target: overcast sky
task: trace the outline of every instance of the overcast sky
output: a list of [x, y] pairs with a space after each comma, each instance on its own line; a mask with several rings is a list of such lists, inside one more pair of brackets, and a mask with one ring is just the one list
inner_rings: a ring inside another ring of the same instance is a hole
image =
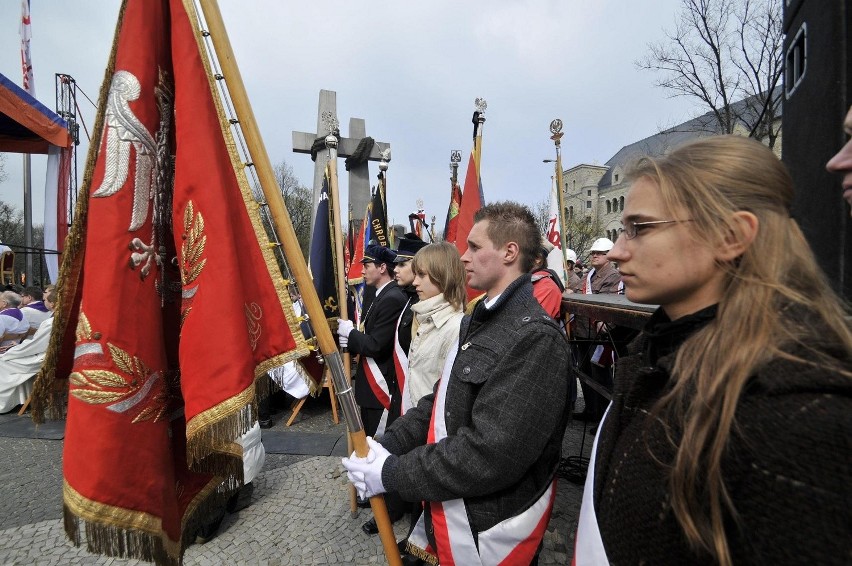
[[[668, 98], [666, 92], [653, 86], [655, 75], [635, 69], [634, 61], [646, 52], [647, 43], [663, 39], [663, 28], [671, 29], [681, 0], [524, 0], [396, 2], [219, 0], [223, 16], [270, 159], [275, 165], [285, 159], [305, 185], [313, 186], [313, 165], [308, 156], [292, 153], [291, 130], [315, 131], [319, 90], [335, 90], [342, 133], [347, 136], [349, 117], [365, 118], [368, 135], [392, 145], [392, 159], [388, 173], [388, 216], [402, 224], [421, 198], [428, 214], [443, 224], [449, 199], [449, 156], [454, 148], [464, 152], [459, 177], [463, 177], [472, 143], [471, 117], [477, 96], [488, 100], [483, 138], [482, 177], [486, 201], [513, 199], [532, 205], [548, 198], [553, 168], [541, 160], [556, 157], [548, 126], [554, 117], [564, 121], [563, 164], [566, 169], [579, 163], [604, 163], [623, 146], [701, 113], [691, 100]], [[71, 74], [83, 91], [96, 101], [116, 24], [119, 0], [32, 0], [32, 47], [37, 99], [55, 109], [54, 73]], [[0, 1], [0, 72], [20, 85], [20, 1]], [[21, 156], [5, 153], [6, 182], [0, 183], [0, 199], [22, 207]], [[45, 156], [33, 156], [34, 223], [41, 223]], [[83, 121], [91, 131], [96, 109], [80, 96]], [[82, 182], [87, 144], [81, 127], [78, 181]], [[375, 179], [377, 164], [370, 163], [371, 179]], [[342, 175], [340, 188], [346, 195], [346, 178]]]

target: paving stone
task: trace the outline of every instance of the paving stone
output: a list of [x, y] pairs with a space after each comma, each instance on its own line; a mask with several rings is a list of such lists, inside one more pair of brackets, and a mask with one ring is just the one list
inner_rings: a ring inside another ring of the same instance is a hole
[[[323, 564], [369, 565], [386, 563], [379, 538], [364, 535], [360, 525], [371, 516], [370, 510], [360, 510], [354, 519], [349, 514], [348, 485], [338, 456], [317, 456], [282, 454], [267, 454], [265, 466], [256, 479], [252, 505], [236, 514], [226, 516], [218, 536], [203, 545], [192, 545], [185, 552], [184, 565], [215, 566], [226, 564], [262, 564], [272, 566]], [[47, 565], [82, 564], [128, 566], [149, 564], [142, 561], [92, 555], [83, 547], [77, 548], [67, 540], [62, 524], [62, 440], [0, 437], [0, 452], [5, 456], [0, 462], [0, 564]], [[556, 502], [540, 559], [540, 564], [566, 564], [570, 561], [583, 486], [563, 479], [559, 481]], [[345, 424], [333, 424], [327, 397], [306, 402], [296, 422], [289, 429], [283, 425], [290, 413], [279, 413], [272, 429], [277, 435], [292, 432], [321, 434], [326, 447], [330, 435], [345, 435]], [[582, 423], [571, 423], [562, 446], [565, 456], [588, 456], [594, 439]], [[397, 540], [407, 535], [408, 521], [404, 520], [393, 525]], [[5, 418], [22, 418], [16, 415], [0, 415], [0, 426]]]

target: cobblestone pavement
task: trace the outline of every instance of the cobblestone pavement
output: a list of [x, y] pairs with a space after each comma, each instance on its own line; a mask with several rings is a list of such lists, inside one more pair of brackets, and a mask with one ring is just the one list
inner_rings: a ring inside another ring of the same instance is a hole
[[[264, 469], [256, 478], [252, 505], [238, 513], [227, 515], [217, 536], [204, 545], [192, 545], [186, 551], [183, 564], [204, 566], [241, 564], [274, 566], [320, 564], [365, 565], [386, 563], [378, 536], [365, 536], [360, 527], [371, 515], [369, 510], [360, 510], [358, 518], [350, 518], [347, 483], [338, 457], [267, 454]], [[97, 556], [72, 545], [65, 536], [62, 525], [61, 485], [62, 479], [61, 464], [63, 441], [0, 437], [0, 450], [4, 456], [0, 461], [0, 565], [148, 564], [140, 561]], [[558, 484], [557, 499], [540, 558], [540, 565], [569, 564], [583, 487], [563, 479]], [[283, 426], [289, 413], [278, 413], [272, 430], [345, 435], [345, 424], [333, 424], [328, 396], [326, 392], [322, 397], [308, 400], [291, 428]], [[569, 426], [564, 443], [564, 456], [576, 456], [589, 454], [593, 437], [585, 433], [583, 423], [572, 422]], [[395, 524], [397, 539], [405, 537], [408, 525], [407, 518]], [[0, 416], [0, 425], [22, 417], [12, 414]]]

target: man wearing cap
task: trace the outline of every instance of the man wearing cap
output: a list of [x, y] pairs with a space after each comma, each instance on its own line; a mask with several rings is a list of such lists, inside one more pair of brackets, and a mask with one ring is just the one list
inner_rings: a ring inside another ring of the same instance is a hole
[[407, 369], [407, 357], [414, 331], [413, 327], [414, 315], [411, 307], [420, 300], [413, 284], [415, 276], [412, 267], [412, 261], [416, 253], [428, 244], [412, 233], [407, 233], [400, 241], [396, 254], [394, 273], [394, 277], [398, 285], [407, 295], [408, 300], [399, 318], [395, 338], [395, 364], [399, 354], [405, 354], [405, 359], [399, 358], [397, 368], [397, 376], [399, 377], [400, 366]]
[[577, 274], [575, 270], [577, 260], [577, 256], [575, 250], [568, 249], [566, 253], [566, 258], [568, 270], [568, 277], [563, 295], [582, 292], [582, 279]]
[[414, 320], [414, 313], [411, 307], [420, 300], [413, 284], [415, 276], [412, 267], [412, 260], [417, 252], [428, 244], [412, 233], [406, 235], [400, 241], [396, 254], [394, 273], [395, 279], [398, 285], [405, 293], [408, 299], [398, 319], [394, 342], [394, 364], [400, 394], [403, 390], [408, 368], [408, 353], [415, 330], [413, 326]]
[[31, 286], [25, 288], [21, 295], [21, 305], [20, 310], [29, 324], [31, 333], [35, 332], [43, 321], [52, 316], [51, 312], [43, 301], [43, 291], [37, 287]]
[[[413, 285], [414, 275], [412, 268], [412, 261], [416, 252], [428, 244], [412, 233], [407, 233], [400, 239], [395, 258], [393, 272], [397, 286], [405, 295], [407, 300], [395, 323], [395, 330], [393, 340], [393, 363], [396, 388], [392, 389], [392, 396], [390, 413], [392, 420], [402, 414], [402, 397], [408, 372], [408, 354], [412, 340], [414, 316], [411, 306], [418, 302], [419, 298]], [[385, 500], [391, 520], [395, 522], [403, 516], [410, 506], [401, 499], [397, 493], [386, 493]], [[378, 527], [374, 518], [361, 525], [365, 533], [373, 535], [378, 533]]]
[[369, 437], [370, 453], [363, 459], [354, 455], [342, 461], [355, 488], [368, 497], [395, 489], [408, 501], [425, 501], [423, 516], [409, 538], [409, 551], [425, 560], [426, 551], [436, 553], [441, 564], [529, 564], [534, 562], [552, 511], [556, 487], [554, 481], [567, 419], [567, 394], [568, 350], [561, 331], [533, 297], [530, 272], [540, 241], [535, 219], [526, 207], [513, 203], [496, 203], [482, 207], [474, 217], [474, 224], [467, 237], [468, 249], [462, 257], [470, 286], [487, 294], [461, 322], [458, 346], [451, 349], [434, 392], [424, 397], [390, 427], [380, 443]]
[[362, 261], [365, 284], [375, 288], [376, 294], [362, 318], [361, 329], [355, 330], [351, 321], [343, 319], [339, 320], [337, 331], [341, 347], [348, 347], [349, 351], [361, 355], [355, 376], [354, 391], [355, 399], [361, 409], [361, 415], [366, 435], [381, 435], [386, 427], [398, 414], [391, 414], [391, 400], [397, 388], [392, 354], [397, 320], [407, 301], [407, 297], [392, 278], [392, 271], [396, 254], [388, 248], [377, 245], [371, 245], [366, 248]]

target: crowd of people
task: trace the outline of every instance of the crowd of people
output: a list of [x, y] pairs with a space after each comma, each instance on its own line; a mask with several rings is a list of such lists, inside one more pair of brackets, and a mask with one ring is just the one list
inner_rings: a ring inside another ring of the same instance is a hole
[[26, 287], [19, 293], [12, 289], [8, 289], [0, 293], [0, 368], [0, 413], [10, 412], [26, 402], [32, 391], [34, 379], [42, 364], [49, 341], [53, 321], [52, 314], [55, 304], [55, 288], [49, 285], [44, 291], [37, 287]]
[[[536, 564], [556, 488], [555, 476], [565, 427], [573, 412], [575, 368], [613, 391], [611, 403], [584, 386], [585, 408], [572, 417], [600, 423], [590, 460], [576, 540], [575, 564], [642, 563], [685, 564], [779, 563], [844, 563], [852, 554], [849, 540], [852, 416], [852, 341], [848, 305], [832, 290], [791, 213], [793, 185], [785, 166], [761, 143], [737, 136], [716, 136], [687, 143], [660, 158], [642, 158], [628, 171], [630, 185], [617, 242], [602, 238], [591, 245], [588, 272], [565, 281], [545, 267], [550, 244], [542, 242], [528, 209], [513, 203], [490, 204], [477, 213], [464, 256], [446, 259], [463, 267], [468, 285], [485, 293], [470, 314], [461, 318], [462, 298], [453, 315], [461, 320], [456, 332], [446, 329], [439, 351], [418, 362], [431, 337], [419, 315], [431, 300], [414, 278], [420, 304], [402, 294], [385, 317], [396, 334], [384, 350], [385, 428], [367, 427], [369, 454], [344, 458], [346, 473], [362, 498], [384, 493], [416, 505], [407, 544], [405, 563]], [[631, 302], [658, 305], [641, 334], [617, 337], [618, 327], [565, 314], [560, 299], [573, 293], [624, 294]], [[843, 176], [844, 197], [852, 202], [852, 141], [827, 166]], [[360, 353], [370, 334], [370, 308], [363, 332], [342, 321], [337, 333]], [[404, 258], [417, 275], [426, 258], [449, 244], [431, 244]], [[365, 261], [394, 262], [391, 250], [374, 250]], [[412, 281], [397, 267], [397, 280], [403, 289]], [[413, 324], [403, 322], [408, 307], [417, 314]], [[402, 328], [414, 335], [403, 350]], [[355, 382], [374, 379], [360, 368]], [[846, 126], [852, 132], [852, 108]]]
[[[368, 455], [343, 458], [343, 465], [362, 502], [384, 493], [392, 522], [411, 516], [408, 538], [400, 542], [406, 564], [536, 564], [555, 499], [563, 437], [570, 418], [597, 423], [578, 525], [573, 563], [579, 566], [615, 563], [679, 564], [846, 563], [851, 557], [852, 494], [852, 337], [848, 305], [833, 291], [791, 213], [794, 189], [789, 172], [770, 150], [754, 140], [735, 136], [713, 136], [692, 141], [660, 157], [643, 157], [626, 172], [630, 185], [616, 242], [600, 237], [588, 251], [588, 269], [579, 268], [576, 254], [568, 249], [565, 277], [546, 267], [553, 246], [543, 238], [528, 207], [507, 201], [486, 205], [476, 213], [463, 256], [448, 242], [428, 244], [408, 233], [395, 250], [373, 244], [363, 252], [363, 280], [374, 289], [358, 323], [340, 318], [336, 328], [339, 344], [357, 356], [353, 388], [370, 449]], [[55, 289], [0, 292], [0, 413], [24, 403], [44, 355], [52, 326]], [[569, 314], [562, 299], [573, 294], [623, 294], [632, 302], [658, 306], [641, 333], [619, 336], [619, 327]], [[244, 436], [246, 486], [264, 464], [259, 425]], [[842, 176], [843, 196], [852, 206], [852, 140], [826, 166]], [[585, 408], [574, 413], [578, 371], [612, 392], [611, 402], [581, 380]], [[244, 489], [228, 502], [228, 512], [249, 505], [252, 490]], [[198, 535], [200, 543], [214, 535], [225, 513], [223, 509]], [[483, 292], [466, 316], [466, 286]], [[362, 526], [367, 535], [379, 532], [374, 518]], [[844, 125], [852, 136], [852, 107]]]

